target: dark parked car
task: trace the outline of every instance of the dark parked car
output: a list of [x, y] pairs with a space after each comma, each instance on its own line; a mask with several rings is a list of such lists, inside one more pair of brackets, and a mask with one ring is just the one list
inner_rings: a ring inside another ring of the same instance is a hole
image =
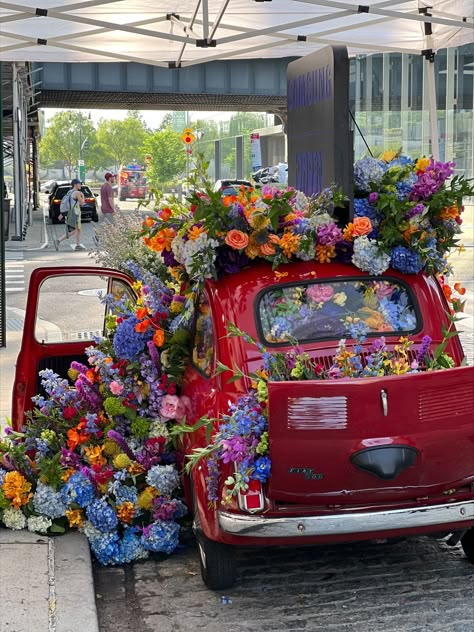
[[[49, 205], [48, 210], [50, 218], [53, 224], [64, 223], [64, 219], [59, 220], [61, 200], [71, 188], [70, 181], [61, 181], [59, 182], [54, 182], [49, 190], [45, 192], [50, 194], [48, 198]], [[81, 189], [85, 197], [85, 205], [81, 207], [81, 217], [82, 221], [91, 221], [98, 222], [99, 218], [98, 217], [96, 198], [88, 186], [82, 185]]]

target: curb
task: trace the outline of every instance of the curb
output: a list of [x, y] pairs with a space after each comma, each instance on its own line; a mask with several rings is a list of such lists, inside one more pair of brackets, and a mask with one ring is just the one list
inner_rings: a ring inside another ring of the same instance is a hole
[[[17, 252], [34, 251], [38, 251], [47, 248], [49, 244], [47, 226], [46, 221], [46, 217], [44, 209], [40, 209], [43, 215], [43, 226], [44, 242], [38, 247], [29, 248], [27, 247], [13, 248], [9, 248], [5, 247], [5, 252]], [[24, 243], [23, 241], [19, 243]]]

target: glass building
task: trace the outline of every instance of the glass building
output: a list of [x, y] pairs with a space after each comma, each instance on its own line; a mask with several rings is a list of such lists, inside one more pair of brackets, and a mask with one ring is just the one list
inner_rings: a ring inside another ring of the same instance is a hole
[[[360, 55], [350, 60], [350, 106], [360, 130], [354, 129], [354, 158], [358, 159], [369, 152], [363, 138], [375, 156], [384, 150], [403, 148], [403, 152], [412, 156], [431, 154], [427, 83], [424, 70], [424, 58], [420, 55], [391, 53]], [[456, 162], [456, 173], [464, 173], [468, 177], [474, 177], [474, 120], [473, 97], [474, 71], [474, 44], [470, 43], [460, 47], [440, 50], [435, 57], [435, 68], [440, 160]]]

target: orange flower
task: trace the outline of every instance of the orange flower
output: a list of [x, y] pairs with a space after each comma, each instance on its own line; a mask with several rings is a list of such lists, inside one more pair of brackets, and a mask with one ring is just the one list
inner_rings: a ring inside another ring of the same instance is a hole
[[159, 231], [158, 231], [156, 235], [150, 238], [146, 237], [144, 238], [144, 242], [149, 248], [158, 252], [162, 252], [164, 250], [171, 251], [171, 244], [176, 234], [175, 230], [172, 228], [165, 228]]
[[172, 214], [171, 209], [167, 207], [167, 208], [162, 209], [158, 214], [161, 220], [166, 221], [168, 221], [170, 218]]
[[276, 280], [280, 280], [288, 276], [288, 272], [282, 272], [274, 271], [274, 273]]
[[72, 428], [67, 431], [68, 440], [67, 443], [69, 449], [73, 451], [79, 444], [86, 442], [90, 439], [90, 434], [85, 433], [81, 433], [77, 428]]
[[416, 171], [419, 172], [425, 172], [427, 168], [430, 163], [430, 159], [425, 157], [418, 159], [418, 160], [415, 166]]
[[138, 320], [141, 320], [146, 316], [148, 311], [147, 308], [143, 307], [139, 308], [138, 308], [136, 312], [136, 316]]
[[61, 476], [61, 480], [65, 482], [68, 482], [69, 478], [74, 474], [76, 473], [76, 470], [72, 467], [65, 470]]
[[188, 230], [187, 234], [190, 240], [193, 241], [197, 239], [201, 234], [207, 232], [204, 228], [203, 226], [194, 226]]
[[366, 217], [356, 217], [353, 221], [353, 228], [352, 232], [353, 236], [361, 236], [369, 234], [372, 230], [372, 225], [370, 219]]
[[73, 510], [66, 510], [66, 516], [69, 522], [69, 527], [71, 528], [75, 527], [80, 528], [83, 526], [83, 514], [81, 509], [75, 509]]
[[335, 246], [317, 245], [315, 249], [316, 258], [319, 263], [330, 263], [331, 259], [335, 258], [336, 255], [335, 250]]
[[135, 512], [134, 504], [129, 501], [125, 501], [117, 506], [117, 516], [121, 522], [128, 524], [132, 522]]
[[445, 296], [448, 302], [451, 302], [452, 300], [452, 290], [450, 286], [446, 284], [443, 284], [442, 289]]
[[157, 329], [154, 334], [153, 339], [154, 344], [158, 347], [161, 347], [164, 343], [165, 339], [165, 335], [163, 330], [161, 329]]
[[154, 221], [151, 217], [147, 216], [143, 223], [144, 226], [152, 227], [154, 225]]
[[135, 327], [136, 332], [140, 333], [144, 333], [148, 328], [151, 324], [151, 322], [148, 318], [136, 324]]
[[225, 206], [229, 206], [235, 203], [237, 199], [238, 198], [234, 195], [229, 195], [223, 197], [222, 201]]
[[353, 240], [354, 236], [353, 231], [354, 227], [352, 223], [348, 223], [344, 229], [343, 232], [343, 238], [344, 240], [349, 242]]
[[15, 509], [19, 509], [23, 505], [27, 504], [33, 495], [30, 491], [31, 489], [31, 485], [21, 473], [17, 471], [10, 471], [5, 474], [2, 486], [3, 488], [4, 496], [11, 501], [11, 503]]
[[368, 307], [364, 307], [359, 310], [359, 313], [362, 317], [366, 325], [370, 327], [374, 331], [380, 331], [382, 326], [385, 324], [385, 320], [382, 314], [377, 311], [372, 309]]
[[459, 215], [458, 206], [454, 205], [450, 207], [444, 207], [441, 211], [441, 215], [440, 213], [441, 218], [445, 220], [450, 219], [454, 219], [458, 217]]
[[260, 251], [263, 257], [264, 256], [269, 256], [274, 255], [276, 251], [275, 250], [274, 245], [268, 242], [267, 243], [260, 246]]
[[254, 259], [259, 256], [260, 252], [260, 246], [256, 242], [255, 238], [252, 234], [249, 239], [249, 242], [245, 250], [245, 254], [251, 259]]
[[133, 461], [127, 468], [128, 472], [133, 476], [137, 476], [141, 474], [145, 471], [145, 469], [142, 465], [135, 461]]
[[458, 294], [463, 295], [466, 293], [466, 289], [463, 287], [462, 287], [461, 283], [457, 282], [454, 285], [454, 289]]
[[91, 465], [103, 465], [107, 463], [106, 459], [102, 456], [103, 446], [95, 446], [90, 448], [86, 447], [85, 449], [85, 453]]
[[249, 236], [242, 232], [236, 229], [231, 229], [227, 234], [225, 239], [225, 243], [235, 250], [240, 250], [244, 249], [248, 246], [249, 242]]
[[301, 236], [294, 234], [290, 231], [284, 233], [282, 237], [279, 240], [279, 246], [283, 251], [286, 257], [291, 257], [291, 255], [297, 251]]

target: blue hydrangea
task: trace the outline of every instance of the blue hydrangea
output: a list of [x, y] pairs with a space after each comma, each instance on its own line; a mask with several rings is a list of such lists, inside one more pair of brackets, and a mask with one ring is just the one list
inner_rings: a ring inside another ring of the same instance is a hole
[[179, 485], [179, 476], [175, 467], [171, 465], [156, 465], [149, 470], [146, 477], [146, 480], [148, 484], [154, 487], [159, 491], [160, 495], [170, 495]]
[[390, 256], [383, 252], [378, 246], [377, 242], [370, 240], [366, 235], [355, 239], [353, 244], [354, 252], [352, 259], [353, 264], [360, 269], [374, 275], [379, 275], [386, 271], [390, 264]]
[[405, 167], [408, 165], [413, 165], [414, 163], [413, 159], [405, 155], [400, 155], [392, 160], [388, 165], [389, 168], [396, 167], [396, 166]]
[[271, 469], [271, 461], [269, 457], [263, 456], [258, 458], [255, 462], [255, 469], [250, 478], [264, 482], [270, 477]]
[[144, 559], [148, 557], [149, 553], [144, 547], [142, 537], [137, 535], [136, 529], [132, 527], [125, 530], [124, 534], [118, 545], [118, 556], [117, 563], [121, 565], [140, 559]]
[[354, 183], [357, 190], [368, 193], [371, 189], [371, 184], [377, 186], [381, 181], [386, 169], [386, 165], [383, 161], [370, 157], [365, 157], [357, 161], [354, 165]]
[[405, 274], [417, 274], [422, 268], [422, 261], [419, 254], [403, 246], [397, 246], [392, 250], [391, 267]]
[[119, 358], [126, 359], [132, 361], [136, 360], [145, 347], [146, 342], [152, 338], [153, 334], [151, 327], [144, 333], [138, 333], [135, 329], [135, 325], [140, 321], [134, 316], [125, 319], [118, 325], [113, 341], [113, 345], [115, 352]]
[[114, 491], [117, 503], [122, 503], [127, 501], [136, 504], [138, 497], [137, 491], [135, 487], [131, 487], [124, 485], [114, 485]]
[[82, 508], [86, 507], [93, 501], [96, 496], [96, 491], [91, 481], [80, 472], [77, 472], [71, 476], [61, 491], [63, 502], [68, 505], [73, 503], [78, 505]]
[[0, 487], [3, 484], [4, 478], [7, 472], [2, 468], [0, 466]]
[[89, 539], [92, 552], [100, 565], [119, 564], [119, 535], [115, 532], [108, 532]]
[[36, 490], [33, 497], [33, 506], [36, 513], [44, 515], [50, 518], [59, 518], [65, 516], [65, 514], [67, 507], [63, 500], [60, 492], [56, 492], [53, 488], [45, 484], [38, 482]]
[[173, 552], [178, 544], [180, 527], [176, 522], [157, 520], [147, 528], [142, 537], [142, 542], [145, 549], [157, 553], [165, 553], [169, 554]]
[[87, 508], [86, 512], [88, 518], [93, 526], [101, 532], [103, 533], [112, 531], [117, 527], [118, 519], [114, 510], [103, 497], [92, 502]]

